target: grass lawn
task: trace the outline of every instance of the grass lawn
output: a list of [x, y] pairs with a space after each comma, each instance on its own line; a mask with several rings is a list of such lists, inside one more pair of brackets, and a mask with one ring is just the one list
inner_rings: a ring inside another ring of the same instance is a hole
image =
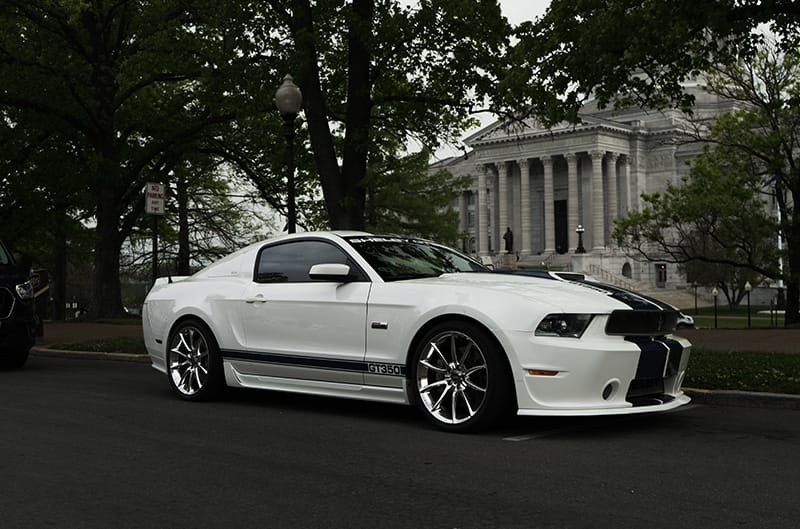
[[61, 343], [50, 346], [51, 348], [72, 351], [104, 352], [115, 353], [140, 354], [145, 355], [146, 351], [143, 338], [137, 337], [116, 337], [110, 338], [71, 343]]
[[752, 391], [779, 393], [800, 394], [800, 355], [784, 353], [732, 352], [719, 352], [693, 348], [689, 362], [688, 371], [684, 383], [685, 387], [709, 389]]
[[[698, 312], [693, 309], [683, 309], [684, 313], [693, 317], [697, 328], [717, 328], [738, 329], [748, 328], [748, 313], [746, 304], [730, 310], [727, 305], [718, 305], [715, 325], [714, 307], [699, 307]], [[750, 327], [755, 328], [775, 328], [783, 326], [784, 317], [782, 313], [769, 313], [770, 307], [752, 305], [750, 309]]]

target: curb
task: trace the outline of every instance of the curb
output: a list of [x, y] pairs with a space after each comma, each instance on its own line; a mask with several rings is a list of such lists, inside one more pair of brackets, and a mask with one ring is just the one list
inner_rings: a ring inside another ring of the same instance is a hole
[[[692, 403], [711, 406], [720, 406], [796, 410], [800, 410], [800, 395], [766, 393], [731, 390], [713, 390], [694, 388], [683, 388], [684, 393], [691, 397]], [[150, 357], [145, 354], [137, 354], [106, 352], [93, 352], [52, 349], [40, 346], [31, 348], [31, 354], [36, 356], [84, 359], [94, 359], [118, 361], [137, 363], [150, 363]]]
[[148, 355], [144, 354], [135, 354], [115, 352], [101, 352], [75, 351], [58, 349], [54, 349], [38, 346], [31, 349], [30, 353], [35, 356], [82, 359], [95, 359], [119, 361], [138, 363], [149, 363], [150, 359]]
[[684, 392], [692, 398], [692, 403], [713, 406], [759, 408], [791, 410], [800, 410], [800, 395], [767, 393], [763, 392], [752, 392], [733, 390], [711, 390], [692, 388], [683, 388]]

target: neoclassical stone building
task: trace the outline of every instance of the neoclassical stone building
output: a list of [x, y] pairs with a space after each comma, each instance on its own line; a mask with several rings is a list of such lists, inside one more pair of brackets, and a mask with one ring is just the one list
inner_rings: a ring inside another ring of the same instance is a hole
[[[611, 237], [614, 219], [641, 207], [641, 194], [660, 191], [689, 171], [688, 162], [700, 151], [700, 145], [685, 142], [686, 116], [678, 111], [649, 111], [634, 109], [621, 112], [598, 109], [589, 103], [582, 112], [583, 123], [545, 129], [530, 121], [523, 126], [508, 127], [497, 121], [464, 140], [471, 149], [467, 156], [442, 160], [431, 169], [444, 168], [457, 175], [470, 175], [473, 185], [461, 193], [453, 206], [459, 213], [463, 250], [484, 260], [492, 259], [497, 266], [514, 265], [527, 266], [558, 268], [587, 272], [603, 280], [641, 289], [673, 287], [686, 284], [672, 264], [636, 261], [616, 247]], [[731, 109], [730, 104], [695, 87], [688, 87], [696, 96], [694, 119], [707, 119]], [[514, 235], [513, 259], [506, 258], [503, 235], [509, 227]], [[580, 229], [585, 253], [577, 253]]]

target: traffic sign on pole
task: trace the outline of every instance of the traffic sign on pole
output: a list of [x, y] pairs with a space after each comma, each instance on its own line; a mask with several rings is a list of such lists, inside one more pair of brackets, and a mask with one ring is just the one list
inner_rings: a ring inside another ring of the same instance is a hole
[[147, 214], [158, 215], [165, 215], [165, 204], [164, 185], [159, 183], [147, 183], [145, 191], [145, 211]]

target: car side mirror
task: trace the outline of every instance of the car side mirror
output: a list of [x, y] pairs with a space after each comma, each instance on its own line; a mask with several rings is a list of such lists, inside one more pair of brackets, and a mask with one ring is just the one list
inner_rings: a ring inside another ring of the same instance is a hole
[[343, 283], [352, 281], [350, 274], [350, 269], [349, 265], [331, 263], [315, 264], [310, 268], [309, 277], [314, 280]]

